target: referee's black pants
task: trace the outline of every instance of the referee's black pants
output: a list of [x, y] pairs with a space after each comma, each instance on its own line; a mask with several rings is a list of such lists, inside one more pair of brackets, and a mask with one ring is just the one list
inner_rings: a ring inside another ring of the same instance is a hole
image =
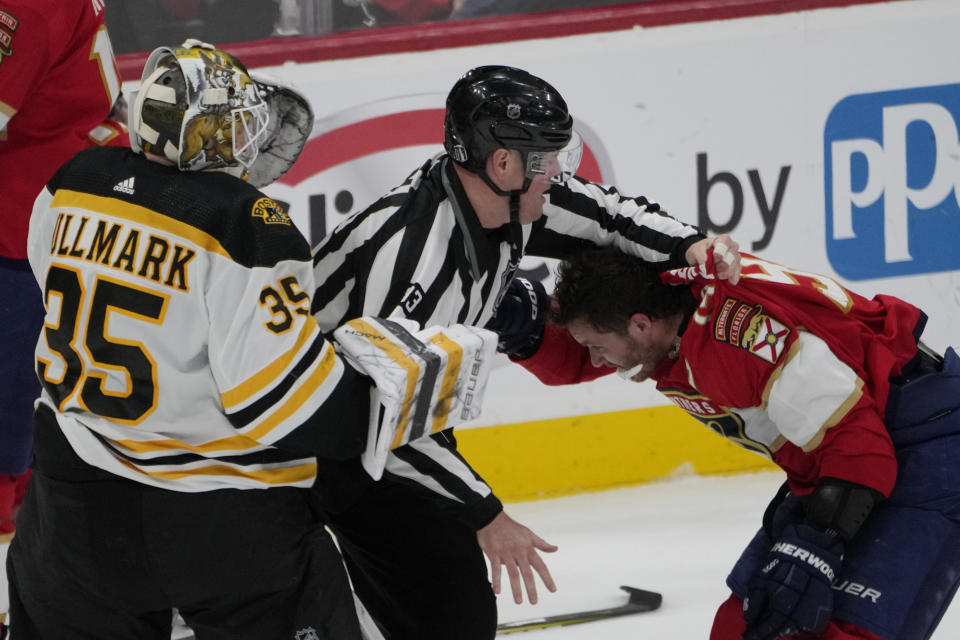
[[191, 494], [158, 489], [118, 477], [86, 465], [69, 447], [49, 410], [40, 409], [36, 421], [36, 467], [18, 518], [18, 528], [8, 556], [11, 637], [21, 640], [170, 640], [173, 607], [178, 609], [199, 640], [290, 640], [296, 637], [329, 640], [360, 640], [359, 624], [343, 566], [330, 537], [318, 523], [304, 490], [293, 488], [258, 490], [221, 490]]
[[386, 477], [369, 486], [348, 508], [330, 516], [330, 525], [336, 534], [357, 594], [389, 640], [491, 640], [496, 635], [497, 615], [496, 601], [488, 579], [486, 564], [474, 530], [443, 509], [442, 502], [431, 492], [414, 485], [403, 484]]

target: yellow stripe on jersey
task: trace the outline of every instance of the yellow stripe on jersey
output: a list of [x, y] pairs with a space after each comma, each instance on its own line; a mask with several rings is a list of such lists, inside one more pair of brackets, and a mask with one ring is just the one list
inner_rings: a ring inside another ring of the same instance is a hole
[[167, 232], [188, 240], [206, 251], [232, 259], [230, 255], [216, 238], [198, 228], [142, 206], [129, 203], [113, 198], [83, 193], [65, 189], [58, 189], [49, 207], [74, 207], [124, 219]]
[[185, 478], [201, 476], [222, 476], [247, 478], [266, 485], [291, 485], [310, 480], [316, 477], [317, 466], [315, 462], [285, 467], [279, 467], [251, 470], [231, 465], [221, 464], [215, 464], [189, 469], [165, 471], [152, 471], [147, 468], [139, 467], [125, 460], [118, 458], [121, 463], [139, 473], [153, 477], [171, 480], [179, 480]]
[[237, 386], [221, 394], [221, 401], [225, 409], [229, 409], [243, 402], [263, 389], [278, 378], [282, 372], [286, 369], [308, 341], [319, 332], [319, 327], [310, 317], [304, 323], [293, 347], [255, 374]]
[[431, 342], [445, 351], [448, 355], [448, 360], [441, 388], [440, 396], [442, 404], [438, 405], [430, 431], [431, 435], [445, 429], [449, 414], [450, 406], [454, 395], [456, 383], [459, 377], [463, 351], [459, 344], [449, 339], [446, 335], [440, 333], [431, 337]]
[[238, 435], [220, 439], [199, 445], [191, 445], [177, 440], [171, 439], [148, 441], [118, 440], [112, 441], [116, 445], [134, 453], [151, 453], [161, 451], [188, 451], [203, 454], [226, 451], [241, 451], [260, 446], [262, 444], [243, 435]]
[[336, 357], [333, 348], [328, 345], [324, 357], [316, 366], [315, 370], [279, 409], [254, 428], [244, 434], [223, 438], [199, 445], [191, 445], [172, 439], [148, 441], [117, 440], [115, 444], [135, 453], [150, 453], [159, 451], [180, 450], [203, 454], [227, 451], [241, 451], [263, 445], [260, 439], [271, 431], [301, 408], [305, 402], [311, 398], [328, 378], [336, 363]]
[[313, 398], [333, 370], [337, 362], [333, 346], [328, 344], [323, 358], [316, 366], [315, 370], [303, 382], [300, 386], [279, 409], [251, 430], [243, 434], [248, 437], [259, 440], [295, 413], [306, 403]]
[[412, 359], [397, 346], [392, 338], [388, 338], [381, 331], [359, 318], [346, 323], [358, 331], [373, 344], [377, 346], [402, 368], [407, 372], [407, 380], [405, 393], [394, 439], [391, 445], [391, 449], [402, 444], [417, 383], [420, 376], [420, 365]]

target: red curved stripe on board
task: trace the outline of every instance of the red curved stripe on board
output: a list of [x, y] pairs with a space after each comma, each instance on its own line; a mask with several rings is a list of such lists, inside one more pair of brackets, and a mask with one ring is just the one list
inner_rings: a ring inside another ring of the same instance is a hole
[[379, 116], [351, 124], [320, 135], [309, 140], [296, 165], [278, 181], [293, 186], [312, 176], [330, 168], [373, 153], [409, 146], [429, 144], [442, 144], [444, 109], [423, 109]]
[[[293, 187], [307, 179], [331, 168], [374, 153], [411, 146], [434, 144], [442, 144], [444, 109], [421, 109], [375, 117], [345, 126], [310, 139], [294, 167], [277, 182]], [[597, 159], [585, 144], [578, 175], [595, 182], [603, 182]]]

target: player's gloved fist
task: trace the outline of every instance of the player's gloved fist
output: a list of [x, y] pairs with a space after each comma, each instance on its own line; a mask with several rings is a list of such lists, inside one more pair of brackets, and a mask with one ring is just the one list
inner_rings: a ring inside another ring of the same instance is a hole
[[528, 358], [536, 352], [542, 340], [549, 298], [543, 285], [538, 281], [532, 281], [525, 278], [515, 278], [510, 284], [494, 314], [485, 327], [499, 335], [498, 351], [522, 359]]
[[766, 564], [752, 580], [744, 604], [744, 615], [747, 625], [743, 640], [777, 640], [782, 637], [823, 631], [831, 617], [833, 608], [832, 584], [840, 567], [843, 545], [837, 535], [820, 531], [804, 524], [789, 524], [784, 527], [779, 539], [772, 547]]

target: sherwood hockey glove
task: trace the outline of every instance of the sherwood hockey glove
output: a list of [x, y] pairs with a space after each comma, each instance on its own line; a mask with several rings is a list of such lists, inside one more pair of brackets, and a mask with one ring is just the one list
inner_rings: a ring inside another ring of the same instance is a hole
[[843, 544], [838, 534], [820, 531], [805, 524], [789, 524], [784, 527], [777, 541], [770, 550], [767, 563], [751, 581], [744, 604], [744, 616], [748, 627], [743, 636], [743, 640], [777, 640], [781, 637], [820, 632], [825, 629], [833, 610], [833, 598], [832, 585], [841, 562]]
[[461, 325], [431, 327], [418, 332], [416, 323], [406, 320], [365, 317], [352, 320], [334, 331], [337, 350], [349, 364], [372, 379], [376, 385], [371, 391], [371, 413], [366, 450], [362, 455], [363, 466], [375, 480], [381, 477], [389, 451], [420, 437], [426, 436], [478, 417], [496, 346], [496, 334], [483, 329]]
[[499, 334], [498, 351], [522, 360], [532, 356], [538, 349], [542, 340], [549, 298], [543, 285], [538, 281], [532, 281], [525, 278], [515, 278], [509, 285], [500, 302], [493, 317], [488, 321], [486, 328]]

